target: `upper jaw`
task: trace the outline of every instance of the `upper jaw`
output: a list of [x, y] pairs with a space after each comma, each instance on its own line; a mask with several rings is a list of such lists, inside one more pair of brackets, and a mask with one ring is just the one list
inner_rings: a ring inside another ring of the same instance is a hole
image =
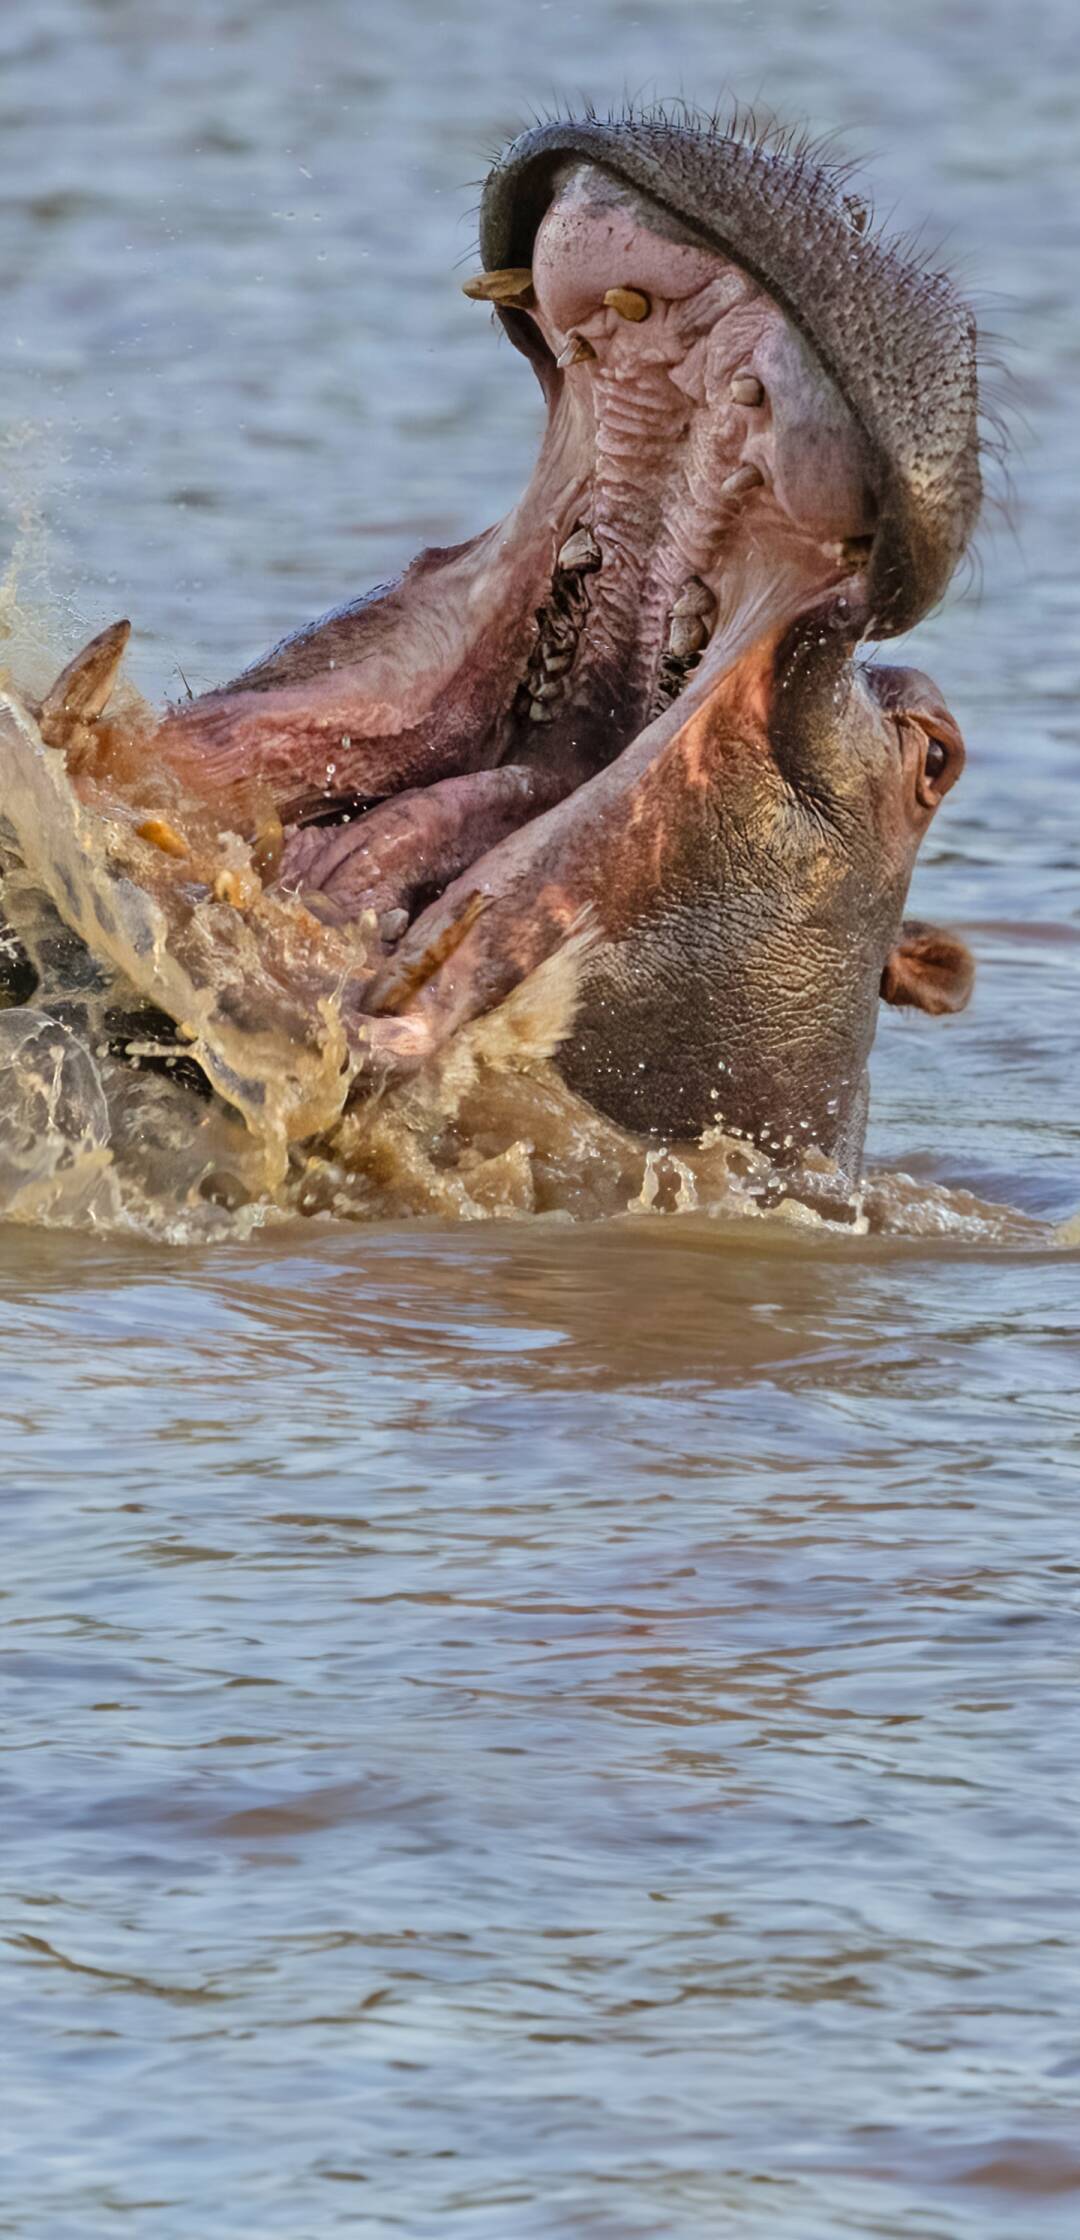
[[[484, 267], [527, 266], [557, 178], [571, 160], [599, 166], [620, 184], [650, 198], [669, 234], [678, 228], [699, 244], [740, 263], [788, 316], [839, 390], [877, 465], [879, 520], [866, 575], [868, 617], [876, 637], [908, 630], [941, 597], [971, 535], [981, 500], [975, 329], [971, 313], [942, 273], [921, 271], [869, 224], [867, 207], [845, 190], [846, 174], [785, 141], [656, 114], [544, 125], [519, 136], [489, 174], [481, 207], [480, 246]], [[532, 359], [546, 387], [555, 378], [551, 347], [525, 310], [511, 303], [498, 308], [512, 340]]]
[[502, 758], [563, 766], [576, 783], [611, 760], [678, 697], [696, 672], [712, 681], [744, 654], [749, 637], [770, 635], [828, 596], [847, 596], [849, 615], [865, 617], [875, 514], [874, 467], [862, 429], [785, 314], [737, 264], [691, 242], [664, 238], [649, 200], [627, 192], [588, 165], [562, 179], [534, 239], [527, 319], [546, 352], [551, 429], [522, 517], [550, 519], [553, 566], [532, 652], [511, 716]]

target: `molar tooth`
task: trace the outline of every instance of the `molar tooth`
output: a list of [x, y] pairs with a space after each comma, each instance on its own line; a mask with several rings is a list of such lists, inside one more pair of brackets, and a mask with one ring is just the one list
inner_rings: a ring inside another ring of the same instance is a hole
[[708, 631], [701, 617], [687, 616], [673, 616], [668, 635], [668, 650], [672, 656], [681, 660], [702, 650], [708, 641]]
[[715, 597], [709, 588], [698, 578], [691, 578], [684, 586], [673, 606], [672, 613], [674, 617], [694, 616], [707, 621], [714, 615], [716, 604]]
[[732, 380], [730, 393], [733, 401], [746, 406], [760, 406], [764, 399], [764, 387], [758, 378], [751, 374], [738, 375]]
[[573, 647], [564, 651], [553, 649], [544, 653], [543, 660], [544, 669], [550, 677], [564, 674], [572, 667], [575, 656]]
[[531, 687], [534, 702], [549, 704], [561, 698], [564, 688], [556, 679], [547, 679], [535, 687]]
[[576, 333], [571, 333], [562, 351], [556, 359], [556, 366], [561, 369], [596, 358], [596, 351], [586, 337]]
[[532, 722], [544, 724], [550, 723], [554, 718], [555, 712], [554, 708], [541, 702], [537, 697], [530, 702], [529, 717]]
[[593, 572], [602, 566], [602, 555], [599, 547], [589, 528], [579, 525], [560, 549], [557, 560], [557, 567], [569, 573], [586, 573]]
[[463, 293], [470, 299], [527, 308], [534, 302], [532, 268], [506, 268], [473, 276], [463, 284]]
[[736, 496], [761, 485], [764, 479], [760, 469], [748, 461], [729, 474], [721, 485], [721, 493], [726, 496]]
[[651, 309], [651, 299], [642, 291], [631, 287], [615, 286], [607, 290], [602, 299], [605, 306], [612, 309], [622, 318], [635, 323], [643, 322], [649, 316]]

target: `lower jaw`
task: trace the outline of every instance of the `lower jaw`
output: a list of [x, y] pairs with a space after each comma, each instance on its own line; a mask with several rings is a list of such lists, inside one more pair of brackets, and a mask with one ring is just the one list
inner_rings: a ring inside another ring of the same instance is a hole
[[[860, 584], [838, 553], [791, 556], [770, 581], [735, 578], [735, 590], [677, 567], [667, 571], [678, 587], [662, 592], [660, 628], [649, 638], [630, 629], [620, 645], [610, 630], [610, 611], [621, 603], [601, 581], [605, 557], [589, 524], [579, 515], [571, 521], [535, 616], [535, 640], [522, 677], [495, 722], [495, 749], [476, 765], [372, 803], [344, 806], [295, 832], [286, 847], [280, 883], [300, 891], [316, 914], [339, 924], [374, 910], [387, 956], [443, 891], [483, 861], [488, 880], [498, 881], [498, 850], [503, 841], [582, 788], [631, 748], [646, 751], [649, 731], [670, 737], [672, 716], [688, 715], [738, 670], [761, 668], [784, 630], [825, 598], [847, 595], [854, 611]], [[597, 602], [600, 590], [607, 594], [607, 612]]]

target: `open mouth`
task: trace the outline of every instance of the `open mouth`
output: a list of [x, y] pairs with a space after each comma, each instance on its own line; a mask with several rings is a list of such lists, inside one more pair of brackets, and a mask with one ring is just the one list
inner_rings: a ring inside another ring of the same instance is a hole
[[[858, 1103], [882, 974], [918, 839], [880, 699], [859, 684], [852, 659], [858, 640], [906, 630], [939, 598], [966, 543], [979, 501], [973, 322], [945, 279], [921, 273], [875, 236], [833, 175], [797, 150], [696, 126], [631, 120], [542, 126], [515, 143], [489, 176], [481, 212], [481, 270], [465, 292], [491, 307], [540, 378], [548, 419], [528, 489], [506, 520], [455, 549], [423, 553], [397, 582], [291, 637], [229, 685], [169, 712], [130, 766], [96, 765], [144, 808], [137, 834], [170, 845], [169, 803], [246, 856], [218, 887], [238, 909], [298, 896], [303, 937], [348, 953], [346, 1023], [360, 1065], [420, 1062], [463, 1022], [498, 1003], [583, 924], [591, 943], [561, 1068], [600, 1107], [628, 1123], [692, 1134], [722, 1110], [742, 1127], [788, 1104], [823, 1142], [843, 1101]], [[114, 631], [71, 666], [39, 709], [43, 737], [94, 758], [97, 720], [123, 641]]]
[[[325, 729], [310, 739], [307, 784], [281, 804], [289, 829], [278, 878], [337, 924], [374, 910], [388, 956], [446, 890], [480, 869], [481, 891], [509, 837], [579, 791], [654, 731], [658, 745], [699, 701], [752, 669], [800, 615], [837, 599], [864, 613], [878, 507], [876, 462], [866, 432], [791, 320], [757, 281], [608, 170], [571, 158], [560, 167], [526, 267], [485, 273], [466, 290], [525, 320], [548, 398], [548, 428], [527, 496], [506, 525], [431, 572], [402, 587], [394, 682], [403, 713], [380, 768], [376, 752], [356, 757], [348, 730], [327, 754]], [[256, 759], [281, 796], [296, 781], [301, 742], [259, 737], [242, 726], [245, 770]], [[468, 617], [459, 661], [407, 736], [440, 630], [457, 631]], [[212, 701], [202, 722], [202, 765], [225, 779], [241, 745], [233, 722], [215, 745]], [[253, 725], [260, 714], [255, 694], [275, 680], [272, 668], [251, 678]]]
[[369, 990], [375, 1009], [405, 1003], [428, 954], [442, 958], [463, 910], [512, 890], [537, 939], [499, 938], [503, 965], [472, 990], [476, 1005], [492, 999], [572, 922], [583, 897], [553, 877], [615, 772], [636, 783], [703, 703], [725, 696], [768, 750], [762, 703], [790, 626], [818, 608], [857, 637], [905, 629], [940, 594], [964, 545], [979, 498], [971, 322], [945, 281], [916, 272], [864, 229], [864, 216], [825, 170], [792, 151], [708, 130], [629, 122], [541, 127], [515, 143], [487, 181], [481, 217], [482, 272], [465, 291], [492, 306], [539, 376], [549, 412], [540, 454], [525, 496], [504, 523], [454, 550], [423, 554], [395, 586], [289, 640], [229, 686], [171, 714], [155, 742], [162, 759], [210, 797], [270, 800], [285, 832], [276, 878], [326, 920], [341, 925], [373, 912], [384, 966]]

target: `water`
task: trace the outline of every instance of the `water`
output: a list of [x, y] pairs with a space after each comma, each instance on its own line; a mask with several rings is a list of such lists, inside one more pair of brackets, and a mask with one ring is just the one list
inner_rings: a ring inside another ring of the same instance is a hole
[[[980, 955], [977, 1004], [958, 1022], [882, 1020], [870, 1152], [915, 1235], [860, 1238], [682, 1214], [597, 1223], [301, 1223], [194, 1250], [25, 1225], [0, 1231], [5, 1429], [4, 2230], [26, 2240], [359, 2233], [580, 2240], [1069, 2234], [1079, 2229], [1077, 1541], [1079, 1254], [1052, 1239], [1080, 1202], [1074, 1049], [1080, 951], [1075, 785], [1080, 634], [1075, 568], [1077, 68], [1071, 10], [993, 7], [701, 7], [693, 0], [474, 8], [111, 5], [44, 0], [0, 25], [5, 334], [0, 422], [20, 589], [59, 653], [122, 611], [136, 620], [135, 676], [154, 697], [218, 679], [304, 616], [492, 518], [520, 486], [539, 418], [526, 370], [454, 290], [476, 179], [499, 138], [552, 93], [739, 89], [872, 149], [881, 202], [936, 232], [1006, 338], [1015, 389], [1012, 520], [990, 519], [976, 585], [910, 641], [961, 716], [971, 761], [922, 858], [913, 906], [964, 927]], [[931, 1186], [1014, 1208], [1011, 1227], [983, 1230]]]

